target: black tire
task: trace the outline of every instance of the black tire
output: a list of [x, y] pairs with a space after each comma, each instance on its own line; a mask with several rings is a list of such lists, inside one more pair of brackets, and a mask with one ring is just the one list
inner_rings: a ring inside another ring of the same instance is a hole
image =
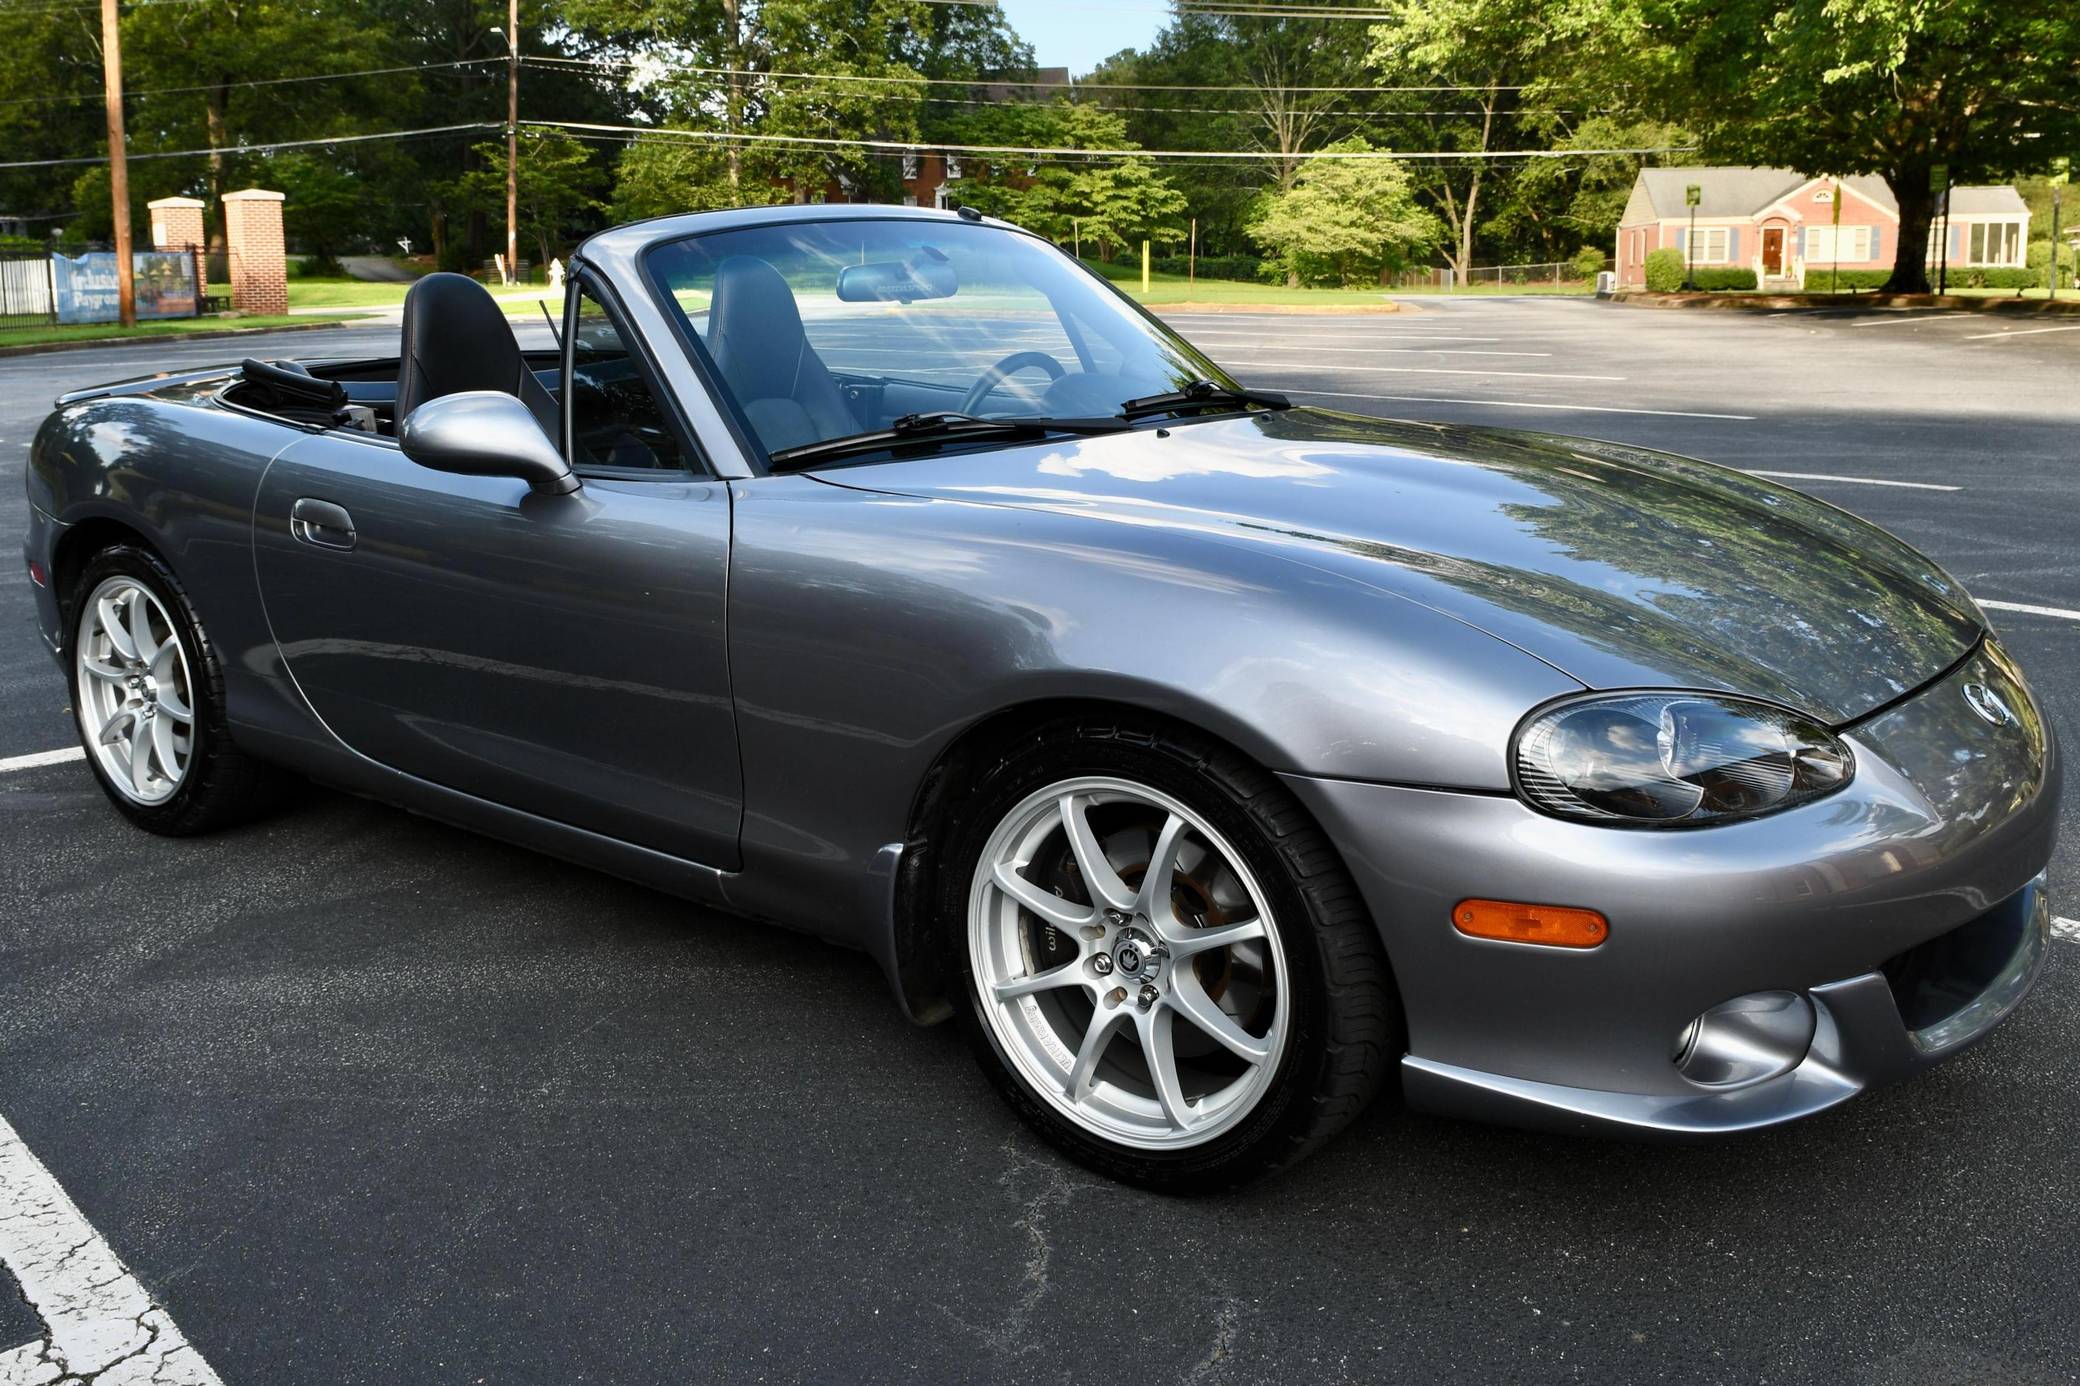
[[[934, 893], [961, 1024], [985, 1072], [1014, 1111], [1048, 1141], [1076, 1160], [1108, 1176], [1163, 1192], [1190, 1194], [1231, 1189], [1301, 1160], [1354, 1119], [1376, 1095], [1405, 1048], [1400, 1006], [1381, 941], [1335, 849], [1294, 798], [1275, 778], [1233, 751], [1167, 726], [1107, 718], [1059, 722], [1025, 733], [983, 762], [962, 806]], [[1119, 1143], [1077, 1125], [1028, 1087], [984, 1018], [967, 927], [974, 873], [995, 829], [1015, 807], [1039, 789], [1080, 775], [1116, 776], [1153, 787], [1201, 815], [1244, 859], [1277, 917], [1291, 993], [1287, 1044], [1269, 1086], [1240, 1123], [1203, 1144], [1157, 1152]]]
[[150, 590], [166, 613], [188, 665], [194, 716], [193, 743], [185, 776], [173, 794], [158, 803], [141, 803], [131, 798], [108, 775], [96, 754], [74, 672], [70, 699], [88, 766], [117, 811], [142, 829], [168, 836], [190, 836], [218, 830], [256, 816], [276, 804], [283, 781], [281, 772], [246, 755], [233, 742], [227, 720], [220, 655], [183, 585], [157, 554], [140, 545], [120, 544], [101, 549], [88, 560], [71, 595], [68, 636], [68, 668], [77, 650], [89, 598], [107, 579], [122, 575]]

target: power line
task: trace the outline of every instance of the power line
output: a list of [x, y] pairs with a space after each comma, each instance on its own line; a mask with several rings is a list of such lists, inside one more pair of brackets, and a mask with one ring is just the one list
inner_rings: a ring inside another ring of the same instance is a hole
[[[233, 156], [271, 153], [288, 149], [348, 144], [381, 140], [435, 136], [460, 132], [504, 129], [504, 122], [473, 122], [439, 127], [241, 145], [166, 151], [127, 152], [128, 160], [157, 159], [216, 155]], [[0, 169], [98, 164], [108, 162], [108, 154], [67, 158], [0, 162]]]
[[[359, 77], [456, 68], [488, 64], [506, 65], [510, 60], [504, 56], [456, 61], [405, 65], [352, 71], [233, 81], [223, 83], [133, 90], [126, 91], [125, 98], [203, 92], [221, 88], [251, 88], [300, 83], [349, 79]], [[97, 101], [104, 99], [100, 93], [77, 95], [18, 98], [0, 101], [0, 106]]]
[[[1460, 92], [1513, 92], [1533, 89], [1531, 85], [1479, 84], [1303, 86], [1267, 88], [1249, 84], [1227, 85], [1096, 83], [1072, 80], [1028, 79], [1001, 76], [973, 78], [935, 78], [920, 76], [882, 76], [776, 71], [674, 64], [670, 72], [777, 80], [935, 86], [1000, 87], [1008, 90], [1073, 89], [1077, 91], [1146, 91], [1260, 93], [1267, 90], [1301, 94], [1371, 94]], [[524, 65], [631, 69], [647, 65], [633, 60], [589, 59], [529, 55], [520, 59]]]
[[772, 135], [567, 121], [529, 120], [521, 125], [615, 134], [665, 136], [699, 142], [802, 145], [817, 147], [840, 147], [920, 154], [949, 154], [987, 156], [1071, 156], [1085, 159], [1118, 158], [1172, 159], [1194, 161], [1445, 161], [1571, 158], [1604, 155], [1641, 155], [1691, 152], [1694, 146], [1665, 146], [1634, 148], [1444, 151], [1210, 151], [1046, 147], [960, 144], [792, 135]]

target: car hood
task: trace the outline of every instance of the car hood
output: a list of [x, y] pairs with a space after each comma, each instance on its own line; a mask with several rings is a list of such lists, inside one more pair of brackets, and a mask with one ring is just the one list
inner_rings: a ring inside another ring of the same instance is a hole
[[[1183, 423], [1168, 428], [842, 468], [823, 474], [835, 483], [921, 497], [1072, 511], [1119, 524], [1276, 547], [1289, 557], [1447, 613], [1552, 665], [1591, 688], [1655, 686], [1716, 689], [1779, 701], [1839, 725], [1926, 683], [1965, 655], [1981, 633], [1979, 613], [1964, 590], [1929, 560], [1879, 529], [1815, 499], [1726, 468], [1632, 447], [1549, 434], [1385, 421], [1299, 408]], [[1160, 553], [1162, 538], [1120, 540]]]

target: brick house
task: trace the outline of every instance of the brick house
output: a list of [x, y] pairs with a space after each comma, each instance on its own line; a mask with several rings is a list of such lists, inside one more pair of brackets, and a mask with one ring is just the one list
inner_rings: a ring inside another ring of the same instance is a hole
[[[1643, 286], [1646, 254], [1661, 247], [1683, 251], [1692, 222], [1685, 189], [1693, 183], [1700, 187], [1691, 260], [1697, 267], [1750, 268], [1763, 288], [1803, 288], [1808, 275], [1832, 269], [1883, 270], [1892, 268], [1899, 225], [1898, 205], [1885, 181], [1874, 176], [1817, 177], [1782, 169], [1738, 167], [1662, 167], [1641, 169], [1619, 223], [1616, 265], [1619, 286]], [[1930, 226], [1930, 264], [1947, 238], [1949, 264], [1954, 267], [2020, 267], [2026, 264], [2030, 211], [2012, 186], [1953, 187], [1948, 227], [1939, 218]]]

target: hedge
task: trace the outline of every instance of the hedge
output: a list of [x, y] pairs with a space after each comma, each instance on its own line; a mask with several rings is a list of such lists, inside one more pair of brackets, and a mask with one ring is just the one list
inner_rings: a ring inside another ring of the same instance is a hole
[[[1946, 286], [1979, 289], [2010, 289], [2040, 287], [2044, 279], [2043, 271], [2017, 267], [1952, 267], [1947, 270]], [[1930, 277], [1932, 286], [1937, 276], [1937, 270], [1931, 266]]]
[[1661, 248], [1650, 252], [1645, 259], [1645, 286], [1649, 291], [1662, 292], [1680, 291], [1685, 279], [1685, 262], [1682, 252], [1672, 248]]
[[1752, 269], [1729, 267], [1697, 268], [1691, 276], [1696, 289], [1707, 291], [1754, 290], [1757, 286], [1756, 275]]
[[[1247, 255], [1201, 256], [1196, 260], [1196, 276], [1207, 279], [1249, 282], [1260, 278], [1262, 262], [1258, 257]], [[1194, 272], [1192, 264], [1187, 256], [1158, 256], [1151, 259], [1152, 272], [1184, 277]]]
[[1829, 267], [1818, 267], [1808, 264], [1804, 278], [1805, 292], [1825, 293], [1832, 289], [1849, 290], [1870, 290], [1882, 288], [1891, 277], [1890, 269], [1847, 269], [1836, 271]]

